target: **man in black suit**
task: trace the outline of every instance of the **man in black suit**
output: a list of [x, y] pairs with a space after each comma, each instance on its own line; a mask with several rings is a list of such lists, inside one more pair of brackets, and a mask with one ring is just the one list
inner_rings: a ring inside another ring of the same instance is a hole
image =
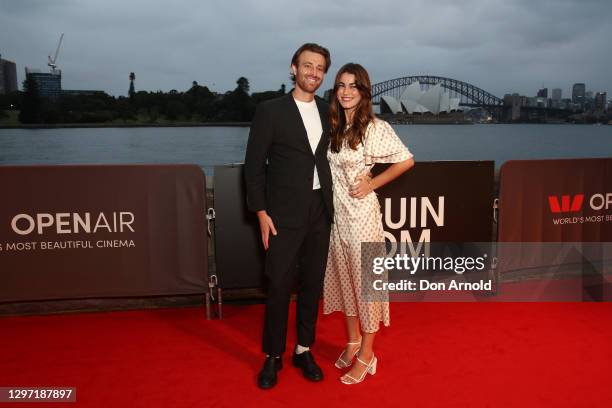
[[306, 43], [296, 51], [291, 62], [291, 77], [295, 85], [293, 91], [282, 97], [259, 104], [251, 126], [245, 161], [245, 174], [248, 209], [257, 213], [263, 245], [266, 250], [265, 272], [268, 279], [268, 286], [263, 335], [263, 351], [268, 355], [258, 376], [258, 386], [265, 389], [273, 387], [277, 380], [277, 371], [282, 368], [282, 354], [285, 350], [289, 302], [292, 288], [297, 278], [298, 288], [296, 317], [298, 343], [293, 353], [292, 364], [300, 368], [304, 376], [313, 381], [321, 381], [323, 375], [309, 348], [314, 341], [319, 299], [321, 294], [327, 257], [331, 223], [333, 215], [331, 171], [327, 159], [329, 136], [328, 105], [315, 96], [331, 63], [329, 51], [317, 44]]

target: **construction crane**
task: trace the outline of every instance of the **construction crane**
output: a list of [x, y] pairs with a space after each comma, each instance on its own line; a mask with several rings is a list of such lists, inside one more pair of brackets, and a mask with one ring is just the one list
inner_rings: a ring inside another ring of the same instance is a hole
[[56, 62], [59, 52], [62, 42], [65, 33], [61, 33], [61, 34], [55, 53], [53, 58], [50, 57], [52, 56], [48, 56], [48, 66], [51, 67], [52, 74], [56, 72]]

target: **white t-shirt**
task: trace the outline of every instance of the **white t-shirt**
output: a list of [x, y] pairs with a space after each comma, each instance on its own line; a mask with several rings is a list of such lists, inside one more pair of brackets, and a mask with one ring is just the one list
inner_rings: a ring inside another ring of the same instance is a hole
[[[308, 102], [300, 101], [294, 98], [299, 110], [302, 119], [307, 132], [308, 139], [313, 153], [314, 154], [322, 136], [322, 125], [318, 109], [315, 100]], [[313, 179], [313, 190], [319, 189], [321, 188], [316, 166], [315, 164]]]

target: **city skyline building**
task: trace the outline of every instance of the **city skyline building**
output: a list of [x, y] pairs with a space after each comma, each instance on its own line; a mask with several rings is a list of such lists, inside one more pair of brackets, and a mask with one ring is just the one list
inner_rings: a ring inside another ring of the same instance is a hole
[[552, 90], [550, 102], [550, 107], [557, 109], [560, 109], [562, 106], [562, 89], [560, 88], [553, 88]]
[[548, 88], [540, 88], [537, 93], [537, 97], [542, 98], [547, 98], [548, 96]]
[[5, 94], [17, 91], [18, 89], [17, 84], [16, 63], [8, 60], [2, 59], [0, 53], [0, 94]]
[[33, 70], [26, 67], [25, 70], [26, 74], [26, 78], [32, 78], [37, 84], [39, 96], [53, 99], [58, 99], [62, 92], [61, 85], [61, 70], [54, 70], [54, 72], [46, 73], [41, 72], [38, 70]]
[[581, 106], [583, 106], [585, 102], [586, 90], [586, 88], [585, 83], [575, 83], [572, 88], [572, 103], [577, 104]]
[[594, 105], [595, 103], [595, 109], [599, 111], [601, 111], [606, 110], [607, 106], [607, 92], [597, 92], [595, 96]]

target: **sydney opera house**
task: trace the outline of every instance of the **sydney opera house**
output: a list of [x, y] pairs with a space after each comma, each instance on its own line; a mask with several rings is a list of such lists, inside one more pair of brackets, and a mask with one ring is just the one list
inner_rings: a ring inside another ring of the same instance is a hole
[[462, 109], [459, 106], [460, 98], [451, 98], [448, 93], [444, 91], [440, 84], [433, 85], [426, 91], [421, 91], [421, 84], [418, 82], [414, 82], [406, 88], [399, 99], [389, 96], [381, 96], [380, 109], [381, 113], [390, 113], [394, 114], [398, 113], [419, 114], [428, 113], [437, 114], [445, 112], [448, 113]]

